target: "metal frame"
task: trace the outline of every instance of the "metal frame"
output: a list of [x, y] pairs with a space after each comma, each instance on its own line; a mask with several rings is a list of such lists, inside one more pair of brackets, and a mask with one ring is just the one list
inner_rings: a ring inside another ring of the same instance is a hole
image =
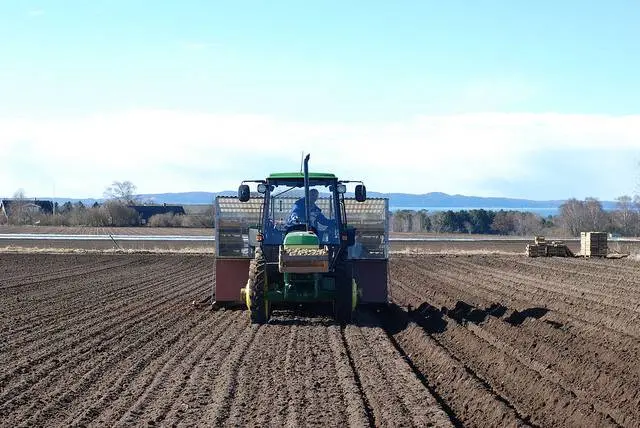
[[[252, 258], [253, 254], [250, 249], [248, 241], [249, 229], [251, 225], [256, 224], [260, 222], [260, 212], [262, 204], [262, 194], [259, 199], [253, 198], [246, 202], [240, 202], [236, 197], [226, 196], [218, 196], [215, 200], [215, 242], [216, 258], [222, 257], [243, 258]], [[234, 221], [224, 216], [225, 214], [234, 214]], [[236, 223], [231, 227], [224, 223]]]
[[[215, 284], [215, 301], [222, 303], [232, 303], [241, 302], [240, 289], [245, 286], [248, 278], [249, 261], [254, 255], [249, 243], [249, 227], [263, 223], [261, 217], [264, 195], [255, 193], [249, 201], [241, 202], [234, 196], [218, 196], [215, 201], [215, 245], [216, 249], [215, 262], [216, 279]], [[353, 198], [344, 198], [348, 227], [360, 228], [366, 238], [371, 240], [369, 251], [358, 257], [352, 257], [355, 278], [362, 289], [362, 303], [387, 303], [389, 240], [389, 204], [387, 198], [370, 198], [363, 202], [358, 202]], [[362, 244], [367, 248], [366, 241]]]
[[[363, 255], [357, 255], [352, 251], [349, 259], [388, 259], [389, 253], [389, 202], [387, 198], [369, 198], [363, 202], [358, 202], [352, 198], [345, 198], [345, 205], [348, 227], [356, 227], [356, 232], [365, 233], [370, 231], [369, 243], [363, 241], [362, 245], [366, 251]], [[379, 244], [374, 241], [375, 236], [381, 237], [381, 241]]]

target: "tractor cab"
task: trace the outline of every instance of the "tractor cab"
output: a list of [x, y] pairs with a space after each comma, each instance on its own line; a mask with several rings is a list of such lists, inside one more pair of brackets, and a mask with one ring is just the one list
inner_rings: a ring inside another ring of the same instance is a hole
[[[250, 242], [254, 247], [260, 245], [264, 253], [266, 247], [275, 247], [292, 242], [301, 236], [315, 235], [318, 241], [317, 245], [330, 247], [333, 256], [337, 255], [340, 249], [354, 244], [355, 229], [347, 226], [347, 218], [345, 203], [346, 183], [339, 181], [335, 174], [323, 173], [309, 173], [306, 187], [303, 173], [273, 173], [263, 181], [256, 181], [258, 198], [262, 198], [260, 221], [250, 233]], [[248, 186], [244, 181], [239, 190], [239, 200], [247, 202], [249, 198]], [[358, 184], [356, 188], [357, 200], [363, 203], [366, 199], [366, 189], [363, 184]], [[307, 232], [306, 234], [293, 232]]]
[[[316, 234], [322, 243], [328, 245], [340, 245], [340, 239], [339, 232], [345, 223], [345, 218], [341, 215], [340, 204], [340, 198], [344, 193], [346, 187], [341, 183], [338, 190], [335, 177], [327, 178], [320, 178], [310, 177], [309, 190], [310, 195], [316, 194], [318, 195], [311, 208], [308, 221], [305, 212], [305, 199], [304, 184], [301, 178], [296, 178], [296, 174], [273, 174], [267, 180], [266, 186], [259, 186], [259, 191], [264, 189], [264, 203], [265, 213], [263, 225], [264, 237], [263, 245], [283, 245], [285, 235], [293, 231], [310, 231]], [[314, 176], [331, 176], [331, 174], [314, 174]]]

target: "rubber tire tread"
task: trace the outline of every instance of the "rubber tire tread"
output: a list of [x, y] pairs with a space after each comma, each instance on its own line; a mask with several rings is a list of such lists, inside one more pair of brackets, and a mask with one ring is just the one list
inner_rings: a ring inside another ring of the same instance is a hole
[[266, 264], [264, 256], [260, 247], [256, 247], [254, 259], [252, 259], [250, 263], [248, 284], [251, 307], [250, 308], [250, 319], [252, 323], [259, 324], [263, 324], [267, 322], [270, 314], [267, 313], [265, 306], [265, 268]]
[[353, 313], [352, 304], [352, 285], [353, 279], [351, 263], [345, 260], [340, 260], [336, 266], [335, 270], [336, 288], [336, 295], [334, 303], [334, 318], [341, 324], [347, 324], [351, 322]]

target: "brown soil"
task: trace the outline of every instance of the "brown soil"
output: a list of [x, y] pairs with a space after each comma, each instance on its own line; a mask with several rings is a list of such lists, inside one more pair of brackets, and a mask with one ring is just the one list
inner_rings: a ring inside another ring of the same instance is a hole
[[515, 256], [395, 256], [391, 261], [391, 297], [398, 305], [386, 310], [361, 309], [352, 325], [340, 327], [321, 311], [311, 314], [298, 311], [276, 311], [273, 321], [263, 326], [251, 326], [245, 310], [217, 310], [191, 305], [209, 295], [214, 280], [212, 255], [92, 255], [0, 254], [0, 426], [116, 425], [351, 426], [637, 426], [640, 422], [640, 368], [636, 361], [640, 345], [640, 264], [628, 260], [532, 259]]
[[[463, 365], [469, 382], [486, 386], [484, 395], [478, 393], [465, 398], [448, 382], [433, 381], [433, 389], [446, 398], [455, 414], [476, 409], [475, 416], [487, 408], [486, 400], [492, 397], [498, 402], [506, 404], [520, 420], [540, 426], [599, 426], [608, 425], [639, 426], [640, 419], [640, 369], [637, 358], [640, 347], [640, 265], [633, 261], [592, 259], [533, 259], [515, 256], [475, 256], [442, 256], [398, 257], [392, 260], [391, 287], [394, 301], [412, 306], [412, 311], [405, 315], [408, 327], [400, 330], [393, 336], [408, 353], [425, 352], [425, 358], [414, 359], [423, 372], [437, 379], [441, 376], [450, 377], [451, 368], [447, 364], [440, 365], [434, 355], [448, 356]], [[504, 425], [504, 417], [501, 413], [492, 424]], [[486, 420], [482, 418], [473, 425], [480, 425]]]
[[22, 233], [37, 234], [55, 234], [78, 235], [164, 235], [199, 236], [211, 236], [215, 233], [213, 228], [185, 228], [163, 227], [111, 227], [59, 226], [30, 226], [0, 225], [0, 234], [18, 234]]
[[[406, 233], [390, 232], [390, 250], [395, 253], [507, 253], [524, 254], [527, 240], [507, 236], [485, 235], [414, 233]], [[110, 240], [43, 240], [1, 239], [0, 244], [0, 251], [5, 248], [18, 249], [28, 248], [49, 249], [66, 249], [111, 250], [119, 248], [127, 250], [162, 250], [177, 251], [185, 248], [192, 249], [199, 249], [210, 253], [216, 245], [212, 241], [145, 241], [117, 240], [117, 246]], [[27, 226], [0, 225], [0, 234], [6, 235], [26, 233], [33, 234], [96, 235], [116, 235], [213, 236], [216, 231], [212, 228], [106, 227]], [[609, 241], [609, 249], [611, 253], [636, 254], [640, 253], [640, 240], [620, 242], [616, 241]], [[579, 240], [575, 238], [563, 238], [567, 245], [577, 255], [580, 250]]]

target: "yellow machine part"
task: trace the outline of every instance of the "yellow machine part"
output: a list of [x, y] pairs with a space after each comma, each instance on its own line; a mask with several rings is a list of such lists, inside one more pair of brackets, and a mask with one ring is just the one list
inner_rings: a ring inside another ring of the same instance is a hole
[[352, 311], [355, 311], [358, 302], [359, 294], [360, 294], [358, 288], [358, 287], [356, 282], [354, 278], [352, 281]]
[[249, 292], [247, 287], [243, 287], [245, 288], [241, 288], [240, 292], [241, 294], [241, 300], [243, 300], [245, 302], [247, 309], [250, 309], [250, 299]]
[[[240, 292], [242, 301], [243, 299], [248, 310], [251, 310], [251, 302], [250, 295], [248, 287], [244, 287], [246, 288], [241, 288]], [[270, 302], [266, 300], [265, 299], [264, 305], [265, 303], [265, 313], [269, 313], [270, 306]]]

